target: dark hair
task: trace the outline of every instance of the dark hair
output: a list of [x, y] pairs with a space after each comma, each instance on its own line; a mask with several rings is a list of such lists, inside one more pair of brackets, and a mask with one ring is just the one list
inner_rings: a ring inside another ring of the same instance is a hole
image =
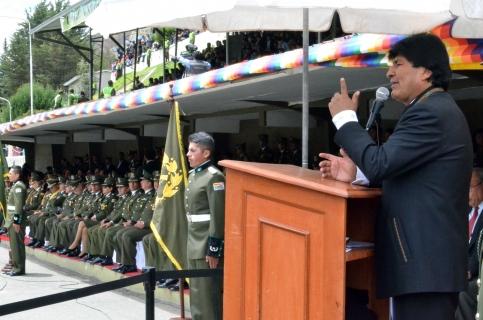
[[434, 35], [425, 33], [421, 33], [410, 36], [398, 42], [390, 49], [388, 57], [392, 60], [399, 56], [406, 58], [415, 67], [422, 67], [432, 71], [431, 82], [434, 87], [439, 87], [445, 90], [448, 89], [451, 77], [451, 71], [448, 54], [444, 44], [441, 39]]
[[212, 155], [213, 153], [215, 148], [215, 144], [214, 140], [212, 136], [205, 132], [197, 132], [192, 134], [188, 137], [189, 144], [190, 143], [194, 143], [200, 145], [204, 149], [209, 150]]
[[16, 165], [13, 166], [9, 169], [11, 170], [15, 173], [20, 175], [21, 177], [22, 172], [22, 168], [20, 166]]
[[155, 159], [155, 156], [156, 154], [153, 148], [146, 148], [144, 151], [144, 155], [147, 160], [151, 160]]

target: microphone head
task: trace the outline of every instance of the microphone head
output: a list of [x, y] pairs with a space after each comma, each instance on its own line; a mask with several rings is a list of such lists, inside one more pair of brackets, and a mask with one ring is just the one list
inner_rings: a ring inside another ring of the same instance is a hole
[[376, 100], [382, 101], [386, 101], [389, 97], [390, 95], [390, 91], [385, 87], [379, 87], [376, 91], [375, 97], [376, 95]]

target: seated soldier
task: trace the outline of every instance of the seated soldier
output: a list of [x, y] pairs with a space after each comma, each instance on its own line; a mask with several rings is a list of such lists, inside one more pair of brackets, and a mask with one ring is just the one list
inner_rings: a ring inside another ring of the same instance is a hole
[[52, 215], [46, 219], [45, 224], [45, 243], [44, 250], [49, 251], [53, 251], [54, 247], [51, 243], [52, 235], [52, 231], [54, 223], [57, 222], [62, 214], [62, 207], [65, 200], [66, 194], [65, 189], [66, 185], [66, 181], [64, 177], [58, 177], [59, 193], [55, 204], [56, 206], [55, 210], [54, 210]]
[[96, 224], [95, 219], [90, 219], [98, 213], [103, 196], [101, 190], [101, 184], [103, 180], [100, 176], [91, 176], [90, 185], [91, 190], [91, 194], [88, 200], [81, 213], [82, 217], [77, 226], [76, 235], [74, 240], [68, 248], [71, 252], [67, 256], [75, 256], [73, 253], [76, 248], [80, 248], [79, 247], [82, 242], [82, 250], [77, 256], [80, 258], [84, 258], [84, 261], [89, 258], [87, 251], [88, 244], [87, 231], [88, 228]]
[[47, 252], [53, 252], [62, 251], [66, 246], [61, 242], [60, 233], [61, 228], [60, 226], [73, 216], [75, 202], [78, 196], [74, 191], [76, 184], [72, 182], [76, 181], [76, 176], [70, 176], [66, 183], [65, 192], [66, 194], [62, 209], [58, 215], [52, 226], [51, 236], [50, 241], [50, 246]]
[[44, 245], [45, 235], [45, 221], [56, 214], [57, 210], [63, 203], [63, 198], [60, 192], [59, 181], [57, 176], [51, 175], [47, 180], [48, 188], [50, 193], [46, 201], [45, 205], [38, 214], [35, 225], [35, 233], [34, 238], [38, 240], [33, 247], [38, 249]]
[[[88, 252], [88, 256], [85, 261], [91, 263], [100, 255], [96, 250], [96, 248], [91, 245], [91, 240], [88, 235], [90, 235], [89, 230], [99, 226], [100, 222], [103, 221], [110, 214], [114, 207], [117, 197], [113, 192], [115, 180], [111, 177], [106, 177], [102, 185], [102, 192], [103, 196], [97, 209], [92, 216], [90, 220], [84, 221], [84, 225], [87, 230], [87, 246], [86, 251]], [[83, 225], [81, 223], [79, 226]], [[91, 250], [94, 249], [94, 252]]]
[[43, 184], [43, 176], [39, 171], [35, 171], [31, 173], [30, 182], [30, 188], [31, 190], [28, 194], [24, 208], [25, 211], [28, 217], [30, 228], [29, 236], [32, 236], [32, 241], [27, 245], [31, 247], [38, 241], [33, 236], [35, 233], [35, 220], [37, 219], [38, 215], [33, 214], [41, 209], [42, 203], [44, 197]]
[[129, 196], [128, 194], [129, 190], [127, 179], [119, 177], [116, 181], [116, 185], [118, 194], [112, 210], [108, 216], [100, 222], [100, 224], [88, 230], [89, 244], [89, 250], [91, 254], [99, 256], [91, 262], [94, 264], [100, 264], [104, 266], [108, 266], [113, 265], [112, 254], [113, 256], [113, 251], [106, 251], [103, 245], [107, 230], [117, 224], [122, 220], [122, 215], [125, 204], [128, 202]]
[[156, 191], [153, 187], [153, 175], [145, 169], [141, 178], [141, 186], [144, 191], [143, 202], [145, 203], [139, 209], [134, 211], [131, 220], [131, 226], [127, 226], [124, 230], [120, 230], [117, 234], [117, 240], [121, 249], [121, 261], [122, 267], [116, 270], [117, 272], [122, 273], [137, 271], [136, 262], [136, 246], [137, 242], [142, 240], [143, 237], [151, 232], [149, 225], [152, 220], [154, 203], [156, 195]]

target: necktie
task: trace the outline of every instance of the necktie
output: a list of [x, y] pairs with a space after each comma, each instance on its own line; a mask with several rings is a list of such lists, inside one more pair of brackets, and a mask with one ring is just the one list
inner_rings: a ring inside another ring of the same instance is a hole
[[468, 231], [470, 236], [472, 235], [472, 232], [477, 219], [478, 215], [479, 208], [478, 207], [474, 207], [472, 215], [469, 221], [469, 227]]

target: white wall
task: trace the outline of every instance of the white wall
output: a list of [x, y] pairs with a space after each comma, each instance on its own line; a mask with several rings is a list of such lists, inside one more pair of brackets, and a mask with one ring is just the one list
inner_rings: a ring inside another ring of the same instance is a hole
[[50, 144], [35, 144], [35, 170], [38, 170], [44, 172], [46, 168], [46, 167], [54, 165], [53, 164], [52, 145]]

